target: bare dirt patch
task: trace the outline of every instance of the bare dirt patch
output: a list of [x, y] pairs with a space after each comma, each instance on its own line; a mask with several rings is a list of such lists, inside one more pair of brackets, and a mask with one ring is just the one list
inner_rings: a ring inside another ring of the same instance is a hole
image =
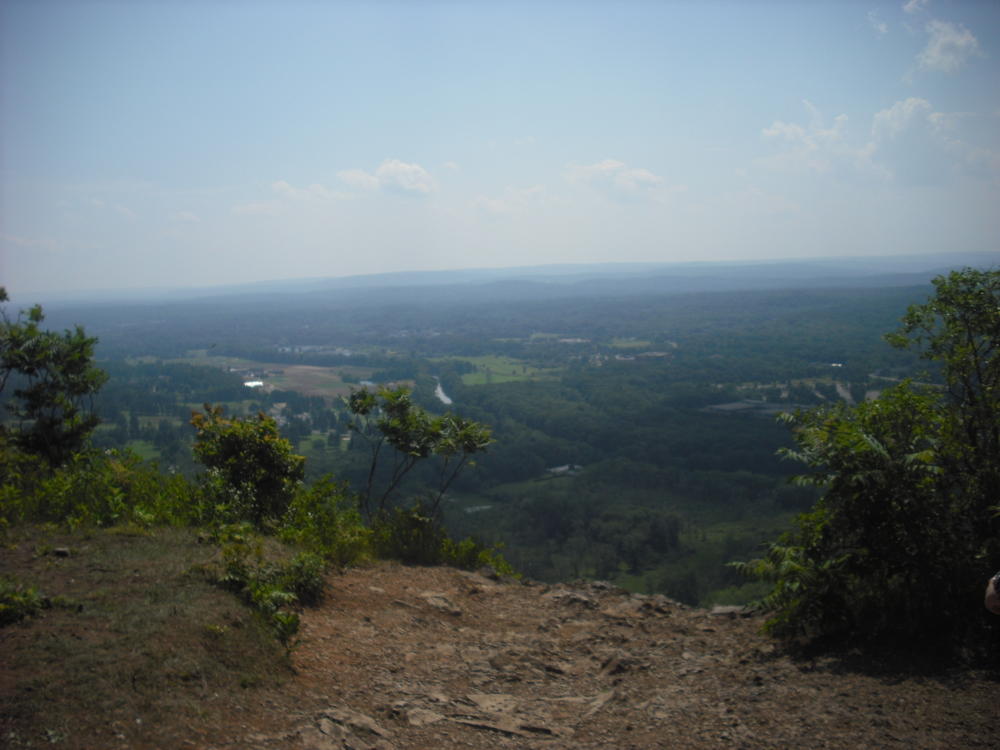
[[996, 683], [983, 674], [956, 672], [931, 676], [852, 670], [836, 659], [795, 660], [759, 632], [760, 620], [730, 612], [713, 613], [684, 606], [662, 597], [633, 596], [603, 585], [553, 586], [498, 582], [476, 574], [441, 568], [414, 568], [383, 564], [334, 578], [327, 603], [304, 615], [304, 641], [292, 659], [298, 675], [287, 686], [300, 694], [300, 708], [292, 714], [256, 721], [251, 732], [216, 747], [293, 748], [676, 748], [857, 748], [861, 747], [954, 748], [995, 747]]
[[342, 380], [339, 369], [316, 366], [300, 365], [274, 365], [283, 371], [281, 375], [270, 377], [264, 382], [278, 389], [295, 391], [305, 395], [331, 397], [348, 395], [352, 386]]
[[[132, 563], [135, 552], [122, 553], [114, 575], [85, 544], [60, 562], [24, 548], [3, 550], [3, 564], [40, 574], [45, 565], [76, 565], [65, 588], [94, 614], [93, 624], [74, 612], [53, 609], [26, 623], [0, 629], [0, 743], [11, 747], [110, 748], [183, 748], [281, 750], [476, 748], [978, 748], [996, 747], [997, 683], [988, 673], [956, 669], [923, 674], [828, 658], [794, 658], [759, 633], [760, 619], [728, 611], [712, 612], [686, 607], [663, 597], [630, 595], [603, 584], [556, 585], [524, 584], [446, 568], [419, 568], [383, 563], [330, 576], [324, 604], [303, 612], [302, 640], [288, 664], [271, 652], [231, 653], [233, 634], [252, 625], [232, 598], [218, 600], [187, 572], [198, 559], [196, 542], [180, 536], [175, 563]], [[167, 588], [189, 585], [190, 610], [179, 602], [164, 604], [141, 632], [125, 618], [99, 620], [102, 596], [130, 596], [150, 607], [171, 600]], [[100, 652], [86, 666], [73, 663], [74, 650]], [[60, 652], [43, 645], [59, 634], [69, 640]], [[232, 607], [228, 630], [219, 632], [220, 613]], [[257, 679], [239, 682], [249, 663], [256, 666]]]

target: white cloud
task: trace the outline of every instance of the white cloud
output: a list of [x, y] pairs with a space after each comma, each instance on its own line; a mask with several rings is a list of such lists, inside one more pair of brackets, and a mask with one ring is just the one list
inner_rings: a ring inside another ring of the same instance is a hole
[[979, 116], [966, 112], [948, 113], [936, 111], [929, 100], [909, 96], [873, 114], [868, 134], [849, 139], [847, 115], [838, 115], [828, 127], [819, 110], [807, 100], [803, 103], [810, 116], [808, 125], [777, 120], [761, 131], [764, 138], [778, 146], [773, 154], [755, 160], [755, 165], [776, 171], [794, 174], [894, 182], [913, 185], [945, 184], [957, 176], [1000, 180], [1000, 155], [993, 142], [981, 142], [982, 127], [974, 122]]
[[447, 161], [442, 165], [446, 168], [450, 170], [457, 171], [461, 169], [460, 165], [454, 161]]
[[905, 12], [911, 14], [919, 12], [927, 7], [929, 0], [908, 0], [902, 7]]
[[974, 35], [963, 25], [937, 20], [930, 20], [925, 28], [929, 36], [928, 43], [918, 56], [918, 67], [923, 70], [951, 73], [956, 71], [972, 57], [982, 55], [978, 41]]
[[331, 190], [325, 186], [320, 184], [312, 184], [304, 188], [297, 188], [289, 184], [288, 181], [281, 180], [274, 182], [271, 186], [272, 190], [282, 196], [293, 200], [306, 201], [327, 201], [347, 197], [343, 193], [339, 193]]
[[779, 171], [814, 173], [823, 174], [835, 172], [867, 172], [871, 167], [872, 143], [854, 147], [847, 140], [848, 118], [846, 114], [840, 114], [833, 119], [832, 125], [827, 126], [819, 109], [806, 99], [802, 103], [810, 116], [809, 125], [804, 125], [775, 120], [771, 126], [761, 130], [763, 137], [780, 143], [781, 149], [773, 155], [756, 160], [758, 164]]
[[375, 175], [381, 187], [406, 193], [429, 194], [434, 188], [434, 184], [430, 175], [424, 168], [417, 164], [406, 163], [396, 159], [386, 159], [376, 170]]
[[377, 178], [359, 169], [342, 170], [337, 173], [337, 177], [350, 186], [362, 190], [373, 190], [378, 188], [379, 182]]
[[940, 113], [934, 113], [930, 104], [926, 99], [911, 97], [907, 99], [897, 102], [890, 107], [876, 113], [873, 118], [872, 135], [876, 141], [884, 141], [893, 139], [919, 121], [935, 121], [940, 119]]
[[570, 165], [567, 171], [567, 177], [572, 182], [589, 185], [604, 190], [617, 197], [634, 199], [646, 197], [663, 199], [671, 193], [683, 191], [684, 186], [668, 186], [664, 178], [645, 168], [631, 167], [623, 162], [613, 159], [606, 159], [591, 165]]
[[492, 214], [508, 214], [516, 212], [538, 203], [544, 194], [544, 188], [539, 185], [525, 188], [507, 188], [501, 197], [478, 196], [473, 203], [482, 210]]
[[974, 146], [956, 139], [948, 139], [946, 143], [949, 151], [962, 161], [965, 168], [970, 172], [993, 180], [996, 184], [1000, 185], [1000, 150]]
[[956, 173], [971, 175], [997, 175], [1000, 159], [995, 151], [970, 144], [961, 138], [961, 123], [968, 118], [968, 114], [935, 112], [929, 100], [911, 97], [876, 113], [873, 119], [872, 136], [877, 146], [877, 157], [899, 181], [925, 185], [939, 183]]
[[360, 169], [351, 169], [338, 172], [336, 176], [355, 189], [368, 190], [380, 189], [404, 194], [425, 195], [435, 190], [435, 183], [430, 174], [419, 164], [407, 163], [397, 159], [385, 159], [373, 174]]
[[940, 182], [952, 175], [961, 175], [978, 179], [984, 178], [1000, 185], [1000, 150], [995, 148], [995, 141], [983, 145], [981, 119], [990, 117], [967, 112], [936, 112], [928, 101], [917, 98], [909, 98], [877, 113], [873, 120], [873, 137], [877, 139], [880, 159], [890, 166], [897, 178], [924, 184]]
[[195, 213], [190, 211], [180, 211], [175, 213], [173, 217], [175, 221], [186, 223], [199, 223], [201, 220], [199, 216]]
[[825, 177], [838, 176], [853, 179], [891, 180], [900, 184], [929, 185], [945, 183], [958, 174], [996, 179], [999, 160], [996, 149], [963, 141], [963, 123], [974, 116], [967, 113], [938, 113], [927, 99], [909, 96], [872, 115], [870, 131], [863, 139], [849, 140], [847, 115], [838, 115], [828, 127], [817, 108], [807, 101], [803, 103], [810, 115], [809, 125], [778, 120], [761, 132], [764, 138], [779, 146], [775, 153], [756, 160], [755, 164], [777, 171]]
[[875, 32], [880, 36], [885, 35], [889, 30], [888, 24], [878, 16], [877, 11], [872, 10], [867, 13], [867, 18], [869, 23]]

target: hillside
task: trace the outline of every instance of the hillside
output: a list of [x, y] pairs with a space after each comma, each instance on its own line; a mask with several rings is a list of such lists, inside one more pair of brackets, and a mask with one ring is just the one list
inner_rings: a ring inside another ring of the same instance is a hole
[[287, 661], [274, 644], [256, 638], [254, 622], [232, 596], [208, 584], [197, 572], [212, 563], [213, 549], [190, 532], [61, 534], [42, 531], [10, 541], [0, 553], [0, 570], [12, 571], [57, 599], [38, 616], [0, 630], [0, 702], [5, 708], [0, 728], [6, 747], [235, 748], [323, 750], [335, 748], [719, 748], [995, 747], [996, 680], [987, 673], [923, 665], [923, 653], [904, 666], [843, 658], [794, 656], [759, 631], [760, 619], [731, 611], [694, 609], [660, 596], [630, 595], [601, 583], [559, 585], [497, 580], [472, 572], [381, 563], [328, 576], [324, 602], [302, 612], [301, 642]]

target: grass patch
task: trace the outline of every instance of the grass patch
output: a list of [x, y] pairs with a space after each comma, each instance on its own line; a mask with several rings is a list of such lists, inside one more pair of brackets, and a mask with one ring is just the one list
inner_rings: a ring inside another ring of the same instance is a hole
[[463, 384], [471, 386], [510, 382], [546, 380], [555, 379], [559, 372], [559, 368], [540, 368], [518, 359], [502, 356], [490, 355], [488, 356], [452, 358], [452, 359], [467, 362], [475, 367], [477, 371], [461, 375]]
[[158, 461], [161, 457], [160, 452], [152, 442], [144, 440], [131, 440], [126, 445], [126, 449], [133, 451], [137, 455], [144, 460]]
[[43, 602], [55, 602], [0, 630], [0, 661], [4, 666], [0, 687], [0, 734], [9, 748], [55, 745], [65, 747], [179, 747], [187, 737], [164, 736], [162, 727], [221, 727], [228, 716], [253, 706], [245, 686], [276, 687], [290, 674], [287, 656], [264, 624], [233, 596], [212, 583], [208, 570], [215, 565], [216, 547], [201, 543], [193, 530], [120, 528], [69, 534], [40, 527], [16, 527], [8, 530], [5, 546], [0, 551], [0, 570], [16, 575], [19, 584], [37, 591]]
[[624, 338], [616, 337], [611, 340], [610, 345], [611, 347], [619, 349], [647, 349], [652, 345], [650, 341], [646, 340], [631, 338]]

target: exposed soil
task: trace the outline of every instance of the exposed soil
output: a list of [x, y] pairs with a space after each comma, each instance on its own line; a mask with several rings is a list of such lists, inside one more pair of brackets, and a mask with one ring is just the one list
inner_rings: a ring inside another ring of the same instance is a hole
[[[759, 631], [760, 619], [732, 611], [712, 612], [686, 607], [663, 597], [631, 595], [602, 584], [556, 585], [503, 581], [446, 568], [417, 568], [381, 563], [331, 576], [325, 603], [302, 613], [302, 639], [287, 665], [279, 658], [267, 663], [274, 676], [244, 685], [211, 671], [207, 655], [188, 656], [196, 646], [210, 655], [247, 628], [233, 612], [226, 633], [215, 623], [226, 604], [210, 603], [201, 589], [192, 589], [184, 621], [195, 621], [200, 607], [208, 618], [173, 646], [161, 620], [153, 624], [165, 634], [140, 661], [152, 684], [136, 684], [137, 647], [120, 628], [98, 618], [98, 602], [81, 595], [91, 619], [55, 609], [32, 621], [0, 629], [0, 714], [15, 705], [20, 713], [0, 716], [0, 746], [76, 748], [183, 748], [271, 750], [509, 748], [997, 748], [998, 684], [989, 673], [955, 669], [922, 674], [831, 658], [792, 657]], [[54, 657], [24, 661], [52, 627], [99, 648], [108, 666], [94, 665], [94, 691], [104, 691], [98, 702], [58, 682], [80, 671]], [[5, 556], [29, 575], [39, 566], [78, 565], [71, 573], [79, 583], [97, 552], [82, 549], [67, 560]], [[167, 584], [172, 575], [194, 587], [198, 579], [180, 565], [157, 578], [129, 561], [130, 585]], [[197, 543], [177, 538], [191, 559], [198, 560]], [[154, 662], [178, 662], [161, 673]]]
[[242, 723], [231, 739], [214, 748], [721, 748], [997, 748], [997, 684], [984, 674], [961, 672], [931, 676], [851, 669], [840, 659], [793, 659], [759, 633], [760, 619], [732, 612], [691, 609], [665, 598], [630, 595], [602, 584], [556, 585], [505, 583], [457, 570], [382, 564], [336, 577], [326, 603], [304, 615], [303, 643], [293, 657], [297, 675], [287, 687], [298, 697], [298, 709], [287, 715], [262, 714]]

